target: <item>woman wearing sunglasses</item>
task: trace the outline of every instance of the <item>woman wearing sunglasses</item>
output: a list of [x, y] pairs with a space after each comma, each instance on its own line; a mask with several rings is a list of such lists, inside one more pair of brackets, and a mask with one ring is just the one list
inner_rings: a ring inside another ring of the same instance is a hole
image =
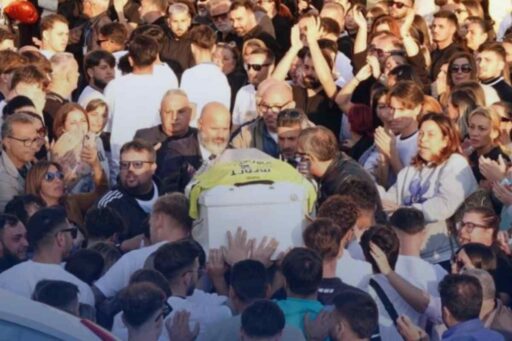
[[385, 210], [393, 211], [402, 206], [414, 207], [422, 211], [427, 222], [427, 242], [422, 252], [422, 258], [433, 263], [439, 263], [449, 261], [451, 254], [451, 250], [446, 223], [446, 219], [450, 218], [467, 197], [477, 189], [477, 184], [467, 161], [461, 153], [460, 144], [457, 131], [447, 116], [442, 114], [427, 114], [422, 116], [419, 122], [418, 151], [410, 166], [403, 168], [398, 174], [396, 183], [386, 192], [381, 191], [382, 202]]
[[478, 243], [490, 247], [496, 256], [496, 270], [492, 272], [496, 285], [496, 289], [505, 304], [510, 304], [512, 296], [512, 263], [507, 245], [506, 245], [498, 239], [500, 219], [491, 208], [484, 207], [474, 207], [466, 210], [463, 215], [462, 219], [456, 224], [459, 244], [463, 246], [470, 243]]
[[[438, 95], [441, 102], [442, 103], [446, 104], [449, 96], [452, 91], [455, 91], [456, 87], [461, 86], [468, 82], [478, 82], [476, 61], [473, 55], [468, 52], [458, 52], [451, 57], [448, 63], [447, 68], [446, 79], [444, 83], [438, 84]], [[487, 103], [493, 103], [500, 100], [496, 91], [491, 86], [480, 84], [481, 87], [485, 96], [485, 102], [483, 105]], [[444, 80], [440, 79], [435, 82], [441, 82]]]
[[96, 148], [88, 147], [83, 149], [81, 156], [83, 161], [89, 164], [92, 168], [95, 187], [94, 192], [79, 194], [67, 194], [64, 182], [64, 175], [62, 171], [62, 167], [56, 162], [41, 161], [33, 166], [27, 174], [25, 186], [25, 193], [35, 195], [41, 198], [47, 207], [58, 206], [63, 206], [66, 210], [68, 219], [82, 227], [85, 214], [95, 201], [108, 190], [107, 180], [104, 172], [98, 159]]

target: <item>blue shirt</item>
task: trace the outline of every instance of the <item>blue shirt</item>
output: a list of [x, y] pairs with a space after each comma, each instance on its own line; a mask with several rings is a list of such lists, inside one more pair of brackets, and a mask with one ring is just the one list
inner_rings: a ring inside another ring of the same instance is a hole
[[469, 341], [473, 340], [498, 341], [506, 341], [502, 335], [495, 331], [485, 328], [480, 319], [476, 318], [463, 322], [459, 323], [451, 327], [443, 333], [442, 338], [443, 341]]

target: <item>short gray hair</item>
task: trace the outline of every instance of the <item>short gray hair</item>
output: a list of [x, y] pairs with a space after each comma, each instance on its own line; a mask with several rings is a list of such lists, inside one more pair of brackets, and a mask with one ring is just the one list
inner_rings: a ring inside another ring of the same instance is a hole
[[12, 115], [8, 116], [2, 124], [1, 129], [1, 137], [4, 138], [12, 135], [13, 131], [12, 127], [13, 127], [14, 124], [33, 124], [36, 122], [36, 118], [35, 118], [28, 114], [26, 113], [20, 112]]
[[175, 3], [171, 5], [170, 5], [168, 9], [168, 11], [169, 17], [177, 13], [186, 13], [190, 16], [191, 16], [190, 9], [186, 4], [182, 3]]
[[482, 288], [483, 299], [485, 300], [494, 299], [496, 294], [496, 290], [494, 280], [492, 276], [487, 271], [480, 269], [475, 268], [473, 269], [464, 269], [462, 273], [477, 278]]

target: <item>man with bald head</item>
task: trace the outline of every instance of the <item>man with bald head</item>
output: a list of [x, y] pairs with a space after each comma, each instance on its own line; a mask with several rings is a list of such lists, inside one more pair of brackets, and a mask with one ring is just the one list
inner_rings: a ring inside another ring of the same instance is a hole
[[157, 175], [162, 183], [162, 188], [163, 192], [183, 192], [186, 186], [197, 170], [205, 163], [210, 163], [227, 148], [229, 139], [231, 115], [227, 107], [223, 104], [219, 102], [209, 102], [203, 108], [198, 123], [198, 130], [191, 128], [191, 133], [185, 137], [177, 139], [169, 138], [162, 143], [157, 155]]
[[231, 143], [234, 148], [256, 148], [274, 157], [279, 157], [279, 152], [277, 126], [277, 116], [281, 110], [295, 108], [295, 103], [293, 97], [292, 89], [289, 84], [284, 81], [278, 81], [274, 80], [265, 84], [258, 89], [257, 98], [257, 109], [259, 117], [253, 121], [241, 127], [233, 136]]
[[196, 129], [189, 127], [192, 111], [187, 94], [182, 90], [178, 89], [174, 89], [166, 92], [163, 97], [160, 106], [160, 114], [161, 124], [147, 128], [137, 130], [134, 137], [136, 139], [142, 139], [157, 147], [162, 143], [168, 139], [179, 139], [196, 133]]

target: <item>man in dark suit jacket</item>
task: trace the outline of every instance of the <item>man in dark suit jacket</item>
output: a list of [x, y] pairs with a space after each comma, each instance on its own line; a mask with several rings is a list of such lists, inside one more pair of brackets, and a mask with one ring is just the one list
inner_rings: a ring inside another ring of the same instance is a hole
[[162, 145], [157, 154], [157, 176], [160, 178], [162, 186], [162, 192], [171, 192], [178, 191], [183, 192], [186, 186], [196, 172], [203, 164], [207, 164], [211, 162], [224, 151], [229, 141], [230, 126], [231, 116], [229, 111], [223, 104], [216, 102], [209, 102], [203, 109], [198, 124], [198, 130], [191, 130], [184, 137], [177, 139], [167, 139]]
[[155, 149], [159, 149], [159, 144], [168, 139], [178, 139], [184, 137], [189, 134], [191, 129], [189, 125], [191, 119], [192, 111], [188, 98], [188, 97], [184, 91], [178, 89], [174, 89], [165, 93], [161, 101], [160, 112], [161, 124], [151, 127], [137, 130], [133, 139], [143, 139], [155, 147]]

